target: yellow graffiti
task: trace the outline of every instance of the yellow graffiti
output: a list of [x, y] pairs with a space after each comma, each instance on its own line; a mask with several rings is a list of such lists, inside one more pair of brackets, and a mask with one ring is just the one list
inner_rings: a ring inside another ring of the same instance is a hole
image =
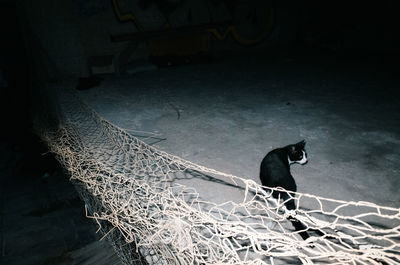
[[117, 0], [112, 0], [114, 10], [120, 22], [132, 21], [138, 30], [139, 31], [143, 31], [144, 29], [143, 27], [132, 13], [127, 13], [121, 14], [119, 7], [117, 3]]
[[239, 32], [236, 27], [237, 26], [232, 25], [228, 26], [225, 30], [225, 32], [221, 34], [216, 28], [212, 28], [208, 29], [208, 32], [212, 33], [218, 40], [225, 40], [228, 35], [231, 34], [235, 40], [244, 45], [251, 45], [259, 42], [268, 36], [272, 29], [274, 17], [274, 12], [273, 8], [270, 8], [267, 15], [268, 19], [268, 20], [262, 32], [261, 32], [253, 39], [248, 39], [243, 37]]
[[[217, 28], [210, 28], [206, 31], [214, 35], [216, 39], [221, 40], [225, 40], [230, 33], [236, 41], [243, 45], [251, 45], [259, 42], [268, 36], [271, 31], [273, 26], [274, 12], [273, 8], [270, 8], [267, 15], [268, 19], [263, 31], [258, 34], [255, 38], [251, 39], [246, 38], [241, 35], [238, 30], [236, 26], [231, 25], [226, 28], [222, 34]], [[139, 31], [143, 31], [144, 29], [143, 27], [136, 18], [133, 13], [127, 13], [121, 14], [119, 7], [116, 0], [112, 0], [114, 10], [119, 20], [123, 22], [132, 21], [138, 30]], [[166, 22], [162, 28], [169, 28], [169, 24]]]

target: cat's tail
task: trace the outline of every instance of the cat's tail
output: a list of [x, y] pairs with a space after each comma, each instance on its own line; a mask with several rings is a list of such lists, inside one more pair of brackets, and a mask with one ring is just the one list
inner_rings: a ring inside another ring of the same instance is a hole
[[[272, 192], [272, 197], [277, 200], [277, 205], [279, 200], [281, 200], [284, 202], [283, 211], [288, 215], [287, 219], [291, 222], [296, 232], [301, 236], [303, 240], [307, 240], [310, 236], [309, 232], [315, 233], [319, 236], [324, 236], [325, 233], [318, 229], [310, 228], [295, 217], [296, 213], [296, 209], [297, 209], [294, 197], [296, 195], [287, 191], [286, 192], [268, 189], [264, 188], [266, 195], [270, 196]], [[295, 214], [291, 214], [291, 212], [294, 213]]]
[[296, 218], [291, 216], [288, 219], [292, 224], [295, 230], [299, 232], [299, 234], [302, 238], [304, 240], [308, 239], [310, 236], [307, 231], [309, 228]]
[[[288, 219], [292, 224], [296, 232], [299, 232], [299, 234], [302, 238], [304, 240], [308, 239], [310, 236], [307, 231], [309, 228], [295, 217], [293, 215], [289, 215]], [[295, 212], [296, 210], [296, 206], [294, 198], [294, 194], [290, 194], [287, 192], [280, 192], [279, 196], [285, 201], [285, 205], [286, 209], [284, 209], [286, 213], [286, 211], [290, 211]]]
[[[289, 215], [288, 219], [292, 224], [295, 230], [302, 238], [304, 240], [308, 239], [310, 236], [308, 232], [312, 232], [315, 233], [319, 236], [323, 236], [326, 234], [321, 231], [322, 230], [311, 228], [307, 226], [295, 217], [296, 216], [292, 214], [290, 215]], [[295, 213], [297, 208], [295, 203], [294, 194], [289, 194], [289, 192], [281, 192], [280, 196], [285, 202], [285, 208], [286, 206], [285, 212], [287, 211], [291, 211]]]

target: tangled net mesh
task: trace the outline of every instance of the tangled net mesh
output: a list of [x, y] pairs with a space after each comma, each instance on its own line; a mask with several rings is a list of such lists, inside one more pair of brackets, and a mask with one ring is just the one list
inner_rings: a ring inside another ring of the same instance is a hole
[[[351, 202], [324, 198], [308, 194], [296, 193], [294, 197], [297, 207], [296, 213], [284, 211], [284, 202], [275, 200], [255, 182], [198, 165], [154, 148], [104, 119], [70, 92], [63, 89], [51, 88], [56, 91], [45, 105], [50, 108], [37, 118], [37, 131], [67, 171], [85, 203], [88, 217], [96, 221], [103, 236], [109, 240], [124, 263], [129, 264], [400, 264], [400, 209], [381, 206], [367, 202]], [[203, 200], [196, 190], [178, 183], [178, 179], [206, 177], [233, 186], [242, 191], [242, 197], [235, 202], [215, 203]], [[311, 237], [304, 241], [292, 227], [287, 218], [292, 214], [307, 227]], [[314, 236], [314, 230], [323, 231], [323, 236]]]

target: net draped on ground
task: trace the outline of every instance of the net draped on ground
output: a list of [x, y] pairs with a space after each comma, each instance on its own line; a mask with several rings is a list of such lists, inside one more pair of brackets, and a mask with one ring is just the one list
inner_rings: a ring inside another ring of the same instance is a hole
[[[366, 202], [350, 202], [323, 198], [307, 194], [296, 193], [295, 199], [297, 206], [295, 217], [306, 225], [311, 237], [305, 241], [293, 229], [287, 218], [290, 213], [282, 210], [283, 202], [276, 202], [255, 182], [198, 165], [154, 148], [102, 118], [70, 91], [53, 87], [51, 99], [45, 104], [48, 109], [36, 121], [37, 131], [67, 171], [85, 203], [88, 217], [94, 219], [99, 224], [99, 229], [114, 247], [124, 263], [129, 264], [345, 264], [400, 264], [400, 209], [380, 206]], [[238, 201], [219, 204], [203, 200], [195, 189], [177, 183], [182, 178], [205, 178], [236, 187], [242, 196]], [[317, 229], [326, 235], [318, 236], [312, 232]]]

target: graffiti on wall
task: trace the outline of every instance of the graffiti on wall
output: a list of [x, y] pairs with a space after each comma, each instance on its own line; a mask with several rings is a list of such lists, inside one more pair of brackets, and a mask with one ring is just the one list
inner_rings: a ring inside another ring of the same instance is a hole
[[112, 0], [114, 11], [118, 20], [122, 22], [132, 22], [135, 26], [137, 31], [141, 32], [200, 25], [205, 25], [205, 30], [211, 34], [218, 40], [224, 40], [230, 36], [239, 43], [245, 45], [255, 44], [267, 38], [273, 29], [275, 12], [273, 0], [207, 0], [203, 1], [197, 0], [141, 0], [137, 1], [127, 0]]

